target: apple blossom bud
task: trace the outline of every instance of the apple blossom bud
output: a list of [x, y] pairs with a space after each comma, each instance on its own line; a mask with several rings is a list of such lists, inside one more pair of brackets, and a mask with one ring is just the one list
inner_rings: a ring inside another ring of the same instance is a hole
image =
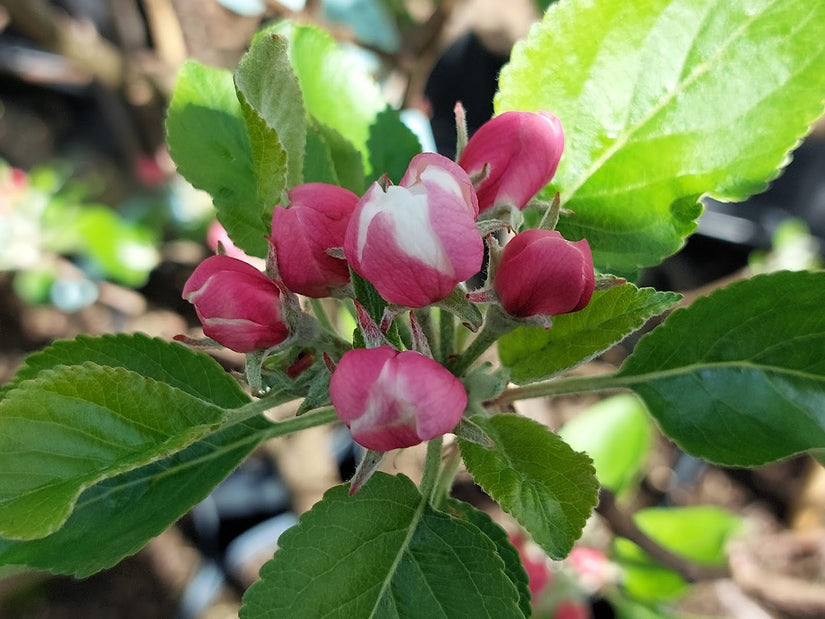
[[383, 298], [390, 303], [413, 308], [418, 308], [443, 300], [463, 281], [480, 271], [483, 257], [483, 241], [475, 226], [475, 219], [478, 213], [476, 197], [467, 174], [451, 160], [434, 153], [422, 153], [413, 158], [399, 185], [385, 188], [375, 182], [358, 203], [350, 221], [344, 245], [345, 254], [350, 265], [357, 273], [372, 283]]
[[595, 274], [589, 245], [585, 239], [576, 242], [566, 241], [559, 232], [540, 229], [532, 229], [518, 234], [505, 245], [494, 279], [493, 286], [505, 311], [511, 315], [523, 318], [540, 315], [551, 316], [582, 310], [590, 300], [595, 286]]
[[483, 124], [471, 137], [458, 162], [473, 180], [476, 187], [480, 212], [501, 205], [509, 205], [521, 210], [554, 177], [564, 148], [564, 136], [560, 120], [548, 112], [529, 112], [509, 111], [495, 117]]
[[296, 293], [315, 298], [330, 296], [331, 290], [347, 285], [350, 278], [347, 262], [328, 253], [330, 249], [343, 247], [345, 234], [350, 217], [359, 199], [357, 195], [344, 188], [323, 183], [306, 183], [292, 188], [289, 192], [290, 205], [286, 208], [277, 205], [273, 211], [271, 241], [276, 251], [279, 275], [286, 287]]
[[198, 265], [184, 286], [182, 297], [193, 304], [203, 327], [204, 334], [230, 349], [244, 353], [271, 347], [284, 341], [288, 335], [288, 328], [281, 317], [280, 294], [276, 284], [255, 268], [243, 261], [224, 255], [216, 255], [208, 258]]
[[330, 396], [338, 416], [350, 429], [353, 439], [365, 448], [377, 451], [385, 451], [412, 446], [451, 431], [458, 423], [467, 404], [467, 395], [461, 382], [439, 363], [415, 351], [397, 351], [388, 345], [376, 348], [351, 350], [344, 354], [333, 373], [330, 384]]

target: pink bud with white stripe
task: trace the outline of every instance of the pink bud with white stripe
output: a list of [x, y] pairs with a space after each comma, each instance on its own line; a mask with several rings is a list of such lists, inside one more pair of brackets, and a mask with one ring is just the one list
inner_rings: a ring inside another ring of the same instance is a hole
[[377, 451], [385, 451], [412, 446], [450, 432], [459, 422], [467, 403], [467, 395], [461, 382], [439, 363], [415, 351], [397, 351], [388, 345], [376, 348], [351, 350], [344, 354], [333, 373], [330, 384], [330, 397], [340, 420], [349, 427], [354, 440], [365, 448]]
[[348, 227], [344, 245], [345, 255], [351, 267], [362, 277], [370, 282], [388, 303], [414, 308], [423, 307], [446, 298], [460, 282], [470, 278], [480, 270], [483, 257], [483, 242], [475, 224], [478, 208], [476, 196], [467, 174], [451, 160], [434, 153], [422, 153], [413, 158], [399, 185], [390, 185], [385, 189], [377, 182], [372, 185], [356, 206]]
[[556, 116], [547, 112], [533, 112], [510, 111], [497, 116], [483, 124], [473, 135], [459, 158], [459, 164], [475, 182], [480, 213], [497, 206], [508, 205], [522, 210], [528, 203], [554, 176], [564, 148], [564, 137], [561, 122]]

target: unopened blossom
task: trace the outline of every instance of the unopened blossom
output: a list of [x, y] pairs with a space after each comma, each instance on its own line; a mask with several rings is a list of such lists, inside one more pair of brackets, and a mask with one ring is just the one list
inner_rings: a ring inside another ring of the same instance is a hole
[[591, 252], [587, 240], [572, 242], [564, 239], [559, 232], [540, 229], [533, 229], [517, 234], [505, 245], [494, 279], [493, 286], [505, 311], [513, 316], [525, 318], [539, 315], [552, 316], [581, 310], [587, 305], [594, 291], [595, 277]]
[[330, 386], [330, 396], [338, 416], [350, 429], [353, 439], [365, 448], [380, 451], [409, 447], [442, 435], [454, 429], [460, 420], [467, 403], [467, 395], [461, 382], [439, 363], [415, 351], [397, 351], [388, 345], [376, 348], [351, 350], [344, 354], [332, 375]]
[[356, 207], [347, 230], [344, 248], [349, 265], [360, 275], [372, 283], [383, 298], [390, 303], [413, 308], [423, 307], [446, 298], [458, 284], [480, 271], [483, 257], [483, 241], [474, 224], [478, 211], [475, 193], [466, 173], [452, 161], [436, 153], [422, 153], [413, 158], [400, 184], [383, 187], [377, 182], [371, 186]]
[[289, 192], [289, 207], [276, 206], [273, 213], [271, 242], [276, 250], [279, 274], [286, 287], [296, 293], [315, 298], [330, 296], [332, 291], [347, 284], [350, 278], [348, 265], [344, 259], [329, 254], [330, 250], [342, 248], [349, 219], [359, 199], [353, 192], [337, 186], [321, 183], [308, 183], [293, 187]]
[[216, 255], [208, 258], [198, 265], [184, 286], [182, 297], [193, 304], [203, 327], [204, 334], [231, 350], [244, 353], [268, 348], [284, 341], [290, 332], [281, 315], [280, 293], [275, 283], [254, 267], [238, 259], [223, 255]]
[[556, 116], [547, 112], [529, 112], [511, 111], [502, 113], [483, 124], [471, 137], [458, 162], [474, 181], [478, 197], [479, 212], [498, 206], [507, 205], [521, 209], [554, 177], [564, 148], [564, 137], [561, 122]]

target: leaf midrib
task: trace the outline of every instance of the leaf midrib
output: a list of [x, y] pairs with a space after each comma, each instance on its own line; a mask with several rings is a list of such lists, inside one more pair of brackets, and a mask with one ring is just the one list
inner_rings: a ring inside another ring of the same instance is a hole
[[566, 203], [603, 165], [630, 142], [630, 138], [641, 129], [672, 101], [706, 73], [723, 54], [731, 43], [737, 39], [742, 31], [749, 27], [756, 18], [761, 17], [761, 13], [752, 16], [737, 29], [730, 37], [719, 46], [713, 55], [700, 64], [682, 81], [677, 84], [674, 88], [633, 125], [625, 128], [615, 141], [592, 162], [575, 181], [561, 191], [561, 202]]

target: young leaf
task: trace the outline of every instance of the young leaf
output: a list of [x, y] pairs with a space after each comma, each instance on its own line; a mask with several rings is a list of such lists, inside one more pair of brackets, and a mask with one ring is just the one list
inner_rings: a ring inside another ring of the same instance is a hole
[[304, 178], [305, 182], [327, 182], [339, 185], [359, 195], [364, 191], [365, 180], [361, 153], [337, 131], [327, 126], [311, 120], [308, 127], [307, 136], [307, 150], [305, 156], [305, 167]]
[[648, 455], [652, 444], [652, 427], [646, 410], [639, 400], [631, 395], [624, 394], [608, 398], [592, 406], [565, 424], [558, 434], [575, 449], [583, 451], [592, 458], [600, 485], [618, 494], [632, 485]]
[[508, 110], [549, 110], [561, 118], [566, 136], [566, 149], [550, 191], [561, 191], [562, 205], [576, 214], [562, 219], [557, 228], [569, 239], [588, 238], [598, 268], [614, 272], [632, 272], [641, 266], [654, 264], [680, 248], [685, 237], [693, 232], [701, 209], [696, 200], [705, 193], [722, 200], [741, 200], [764, 189], [788, 160], [788, 153], [822, 113], [825, 90], [825, 41], [821, 25], [825, 20], [825, 3], [802, 0], [775, 2], [767, 0], [656, 0], [642, 3], [613, 0], [590, 2], [572, 0], [551, 6], [541, 23], [513, 51], [509, 65], [501, 73], [495, 106], [498, 113]]
[[497, 344], [502, 364], [511, 369], [511, 379], [519, 385], [550, 377], [598, 355], [644, 325], [647, 320], [664, 312], [678, 301], [682, 296], [671, 292], [660, 292], [650, 288], [639, 289], [630, 283], [603, 291], [596, 291], [587, 307], [580, 311], [553, 317], [553, 325], [549, 330], [538, 327], [521, 327], [501, 338]]
[[217, 431], [181, 451], [142, 467], [104, 480], [84, 491], [79, 497], [71, 515], [62, 527], [47, 537], [25, 541], [0, 540], [0, 565], [22, 565], [83, 578], [111, 566], [140, 549], [152, 538], [170, 526], [201, 500], [248, 456], [271, 428], [271, 423], [261, 417]]
[[170, 153], [181, 175], [194, 186], [211, 194], [220, 220], [235, 244], [249, 254], [261, 257], [266, 256], [268, 230], [262, 216], [268, 205], [260, 201], [252, 148], [246, 125], [230, 72], [187, 61], [180, 70], [167, 114], [166, 127]]
[[519, 593], [507, 574], [493, 542], [474, 525], [432, 509], [408, 478], [377, 472], [359, 492], [350, 497], [346, 486], [334, 487], [292, 528], [281, 536], [275, 557], [260, 570], [261, 579], [245, 593], [240, 614], [242, 619], [289, 616], [312, 617], [453, 617], [458, 616], [525, 617], [519, 607]]
[[[634, 520], [641, 530], [668, 550], [697, 563], [712, 567], [724, 565], [726, 561], [725, 544], [742, 528], [742, 519], [728, 512], [710, 505], [678, 508], [653, 508], [641, 510], [634, 514]], [[622, 584], [628, 593], [637, 598], [647, 600], [663, 600], [672, 599], [683, 593], [687, 584], [681, 576], [659, 565], [633, 543], [623, 538], [616, 538], [614, 546], [614, 558], [623, 568]]]
[[755, 466], [807, 450], [825, 447], [825, 336], [825, 272], [780, 272], [755, 277], [719, 290], [672, 314], [659, 328], [644, 336], [618, 373], [617, 379], [640, 395], [663, 431], [687, 452], [713, 462], [737, 466]]
[[576, 452], [546, 427], [530, 419], [512, 414], [502, 414], [489, 417], [478, 415], [471, 418], [495, 441], [496, 448], [490, 449], [459, 439], [461, 453], [468, 470], [480, 486], [523, 526], [551, 558], [560, 559], [566, 556], [581, 533], [585, 523], [597, 501], [598, 484], [590, 457]]
[[81, 335], [72, 340], [60, 340], [41, 350], [28, 356], [14, 377], [0, 392], [0, 398], [26, 380], [35, 378], [43, 371], [61, 365], [71, 366], [91, 362], [102, 366], [121, 367], [151, 379], [166, 383], [191, 395], [225, 408], [236, 408], [250, 401], [237, 382], [212, 358], [206, 354], [195, 352], [183, 345], [139, 334], [109, 334], [96, 337]]
[[[301, 183], [303, 178], [303, 161], [306, 138], [305, 114], [300, 87], [288, 60], [288, 42], [282, 37], [272, 35], [260, 38], [243, 57], [235, 70], [234, 81], [250, 138], [257, 185], [258, 201], [270, 210], [273, 205], [279, 202], [281, 191]], [[271, 219], [271, 212], [265, 214]]]
[[327, 33], [312, 25], [280, 24], [273, 31], [284, 33], [289, 39], [291, 64], [300, 84], [307, 113], [318, 122], [335, 130], [355, 147], [362, 157], [368, 174], [374, 172], [370, 166], [370, 154], [367, 144], [370, 134], [370, 128], [387, 105], [376, 82], [355, 64], [350, 55]]
[[532, 617], [532, 607], [528, 576], [521, 561], [518, 550], [510, 543], [506, 531], [494, 521], [490, 516], [467, 503], [453, 499], [449, 499], [445, 510], [452, 516], [468, 521], [480, 529], [496, 546], [496, 551], [501, 558], [505, 565], [505, 572], [517, 588], [519, 592], [519, 606], [525, 617]]

